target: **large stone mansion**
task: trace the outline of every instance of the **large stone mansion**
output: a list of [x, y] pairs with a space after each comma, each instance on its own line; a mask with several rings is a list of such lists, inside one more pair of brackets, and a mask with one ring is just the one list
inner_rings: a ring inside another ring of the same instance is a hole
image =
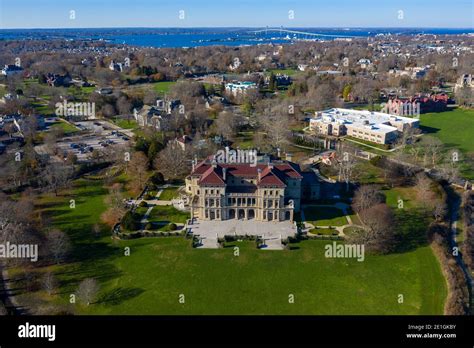
[[186, 192], [191, 195], [191, 217], [206, 220], [223, 220], [234, 219], [266, 221], [293, 221], [294, 213], [299, 211], [302, 198], [315, 199], [319, 197], [319, 182], [314, 172], [302, 173], [298, 165], [289, 161], [266, 159], [264, 163], [261, 161], [253, 165], [249, 163], [218, 163], [212, 156], [199, 163], [194, 163], [192, 172], [186, 179]]

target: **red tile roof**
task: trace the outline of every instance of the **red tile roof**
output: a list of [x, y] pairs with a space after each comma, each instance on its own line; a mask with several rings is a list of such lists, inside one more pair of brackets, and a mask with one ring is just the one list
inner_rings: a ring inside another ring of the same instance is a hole
[[221, 163], [217, 164], [213, 167], [209, 159], [208, 159], [201, 162], [196, 166], [191, 174], [193, 176], [200, 176], [199, 184], [204, 184], [224, 186], [225, 182], [223, 178], [223, 170], [225, 167], [227, 179], [229, 176], [251, 178], [257, 179], [259, 169], [261, 172], [261, 179], [257, 185], [260, 186], [276, 186], [283, 187], [287, 185], [285, 183], [288, 178], [299, 179], [303, 178], [296, 165], [294, 166], [288, 162], [279, 162], [274, 164], [272, 169], [269, 165], [263, 164], [257, 164], [256, 166], [252, 166], [249, 164], [225, 164]]

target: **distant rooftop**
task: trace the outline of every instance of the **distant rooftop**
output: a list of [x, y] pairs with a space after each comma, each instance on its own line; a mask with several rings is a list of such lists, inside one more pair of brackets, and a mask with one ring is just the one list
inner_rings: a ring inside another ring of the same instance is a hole
[[418, 122], [417, 119], [405, 117], [379, 112], [374, 112], [366, 110], [358, 110], [337, 108], [333, 108], [316, 113], [315, 119], [319, 119], [325, 123], [334, 123], [343, 124], [347, 126], [353, 125], [361, 128], [365, 128], [385, 132], [391, 132], [398, 129], [388, 124], [390, 123], [411, 124]]

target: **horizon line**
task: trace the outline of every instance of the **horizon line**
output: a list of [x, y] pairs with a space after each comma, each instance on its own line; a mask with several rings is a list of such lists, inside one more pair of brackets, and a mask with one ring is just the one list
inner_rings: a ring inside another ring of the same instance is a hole
[[181, 27], [165, 26], [161, 27], [157, 26], [114, 26], [110, 27], [24, 27], [0, 28], [0, 31], [5, 30], [56, 30], [67, 29], [71, 30], [80, 29], [281, 29], [297, 29], [301, 28], [308, 29], [438, 29], [461, 30], [469, 30], [474, 31], [474, 27], [434, 27], [426, 26], [428, 27], [398, 26], [389, 26], [385, 27], [377, 26], [366, 26], [368, 27], [360, 26], [325, 26], [321, 27], [313, 26], [199, 26]]

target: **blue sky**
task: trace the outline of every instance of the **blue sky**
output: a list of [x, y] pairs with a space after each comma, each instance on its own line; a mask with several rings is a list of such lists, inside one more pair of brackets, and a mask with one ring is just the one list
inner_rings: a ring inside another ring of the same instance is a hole
[[[0, 28], [74, 28], [97, 27], [213, 27], [248, 26], [259, 27], [268, 26], [303, 27], [421, 27], [470, 28], [474, 27], [474, 0], [252, 0], [67, 0], [0, 0]], [[75, 11], [75, 19], [70, 19], [70, 11]], [[180, 11], [184, 11], [184, 19], [179, 19]], [[294, 14], [294, 19], [288, 18], [291, 10]], [[402, 10], [403, 18], [398, 18]]]

